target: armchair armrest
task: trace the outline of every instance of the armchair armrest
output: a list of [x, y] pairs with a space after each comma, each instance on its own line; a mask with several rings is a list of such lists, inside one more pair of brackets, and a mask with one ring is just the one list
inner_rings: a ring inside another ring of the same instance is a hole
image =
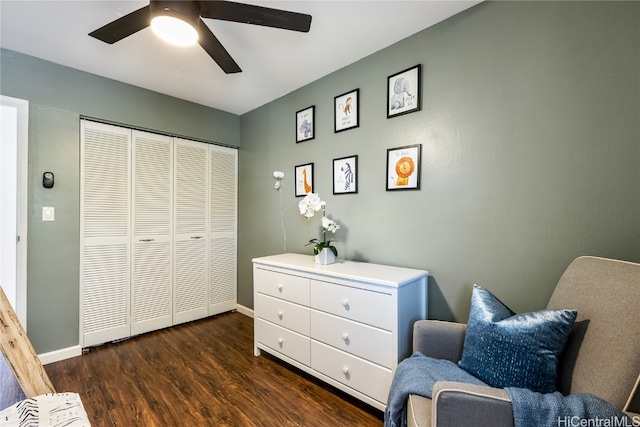
[[433, 391], [432, 427], [456, 427], [463, 426], [486, 427], [514, 427], [513, 411], [510, 398], [504, 390], [490, 387], [443, 381], [435, 384]]
[[419, 320], [414, 323], [413, 334], [413, 351], [419, 351], [427, 356], [438, 359], [446, 359], [457, 363], [461, 359], [466, 329], [466, 324], [433, 320]]

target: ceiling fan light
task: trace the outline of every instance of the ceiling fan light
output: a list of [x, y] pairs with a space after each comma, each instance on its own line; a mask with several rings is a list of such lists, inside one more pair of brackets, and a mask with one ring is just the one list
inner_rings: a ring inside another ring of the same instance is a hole
[[190, 46], [195, 44], [198, 40], [198, 32], [193, 26], [183, 20], [176, 17], [165, 15], [157, 15], [151, 21], [151, 27], [155, 34], [162, 39], [167, 42], [177, 46]]

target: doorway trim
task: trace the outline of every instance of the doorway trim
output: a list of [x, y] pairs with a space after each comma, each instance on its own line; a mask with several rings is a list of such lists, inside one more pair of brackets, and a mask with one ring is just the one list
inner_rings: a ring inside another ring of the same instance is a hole
[[18, 317], [25, 330], [27, 329], [27, 248], [28, 196], [27, 192], [28, 180], [28, 131], [29, 101], [1, 95], [1, 105], [15, 108], [17, 112], [17, 158], [16, 219], [17, 223], [16, 270], [16, 295], [15, 310]]

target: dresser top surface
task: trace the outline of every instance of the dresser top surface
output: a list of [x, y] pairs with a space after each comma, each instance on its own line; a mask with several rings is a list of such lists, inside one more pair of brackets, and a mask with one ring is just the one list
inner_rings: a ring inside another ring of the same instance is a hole
[[337, 259], [334, 264], [326, 265], [315, 264], [313, 256], [300, 254], [288, 253], [256, 258], [252, 260], [254, 264], [288, 269], [320, 276], [333, 277], [350, 280], [364, 281], [387, 286], [398, 287], [418, 279], [428, 276], [428, 271], [408, 268]]

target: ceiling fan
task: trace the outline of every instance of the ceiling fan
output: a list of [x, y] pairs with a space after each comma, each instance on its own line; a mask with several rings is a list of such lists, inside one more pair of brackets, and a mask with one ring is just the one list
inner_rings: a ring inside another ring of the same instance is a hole
[[214, 19], [265, 26], [282, 29], [303, 32], [309, 32], [312, 17], [310, 15], [259, 6], [220, 0], [210, 1], [203, 1], [175, 0], [171, 1], [159, 0], [150, 0], [150, 4], [129, 14], [117, 19], [90, 33], [89, 35], [111, 45], [151, 25], [156, 33], [162, 37], [156, 30], [156, 24], [164, 20], [173, 23], [190, 26], [194, 44], [195, 40], [227, 74], [241, 72], [242, 70], [224, 47], [203, 21], [202, 18]]

